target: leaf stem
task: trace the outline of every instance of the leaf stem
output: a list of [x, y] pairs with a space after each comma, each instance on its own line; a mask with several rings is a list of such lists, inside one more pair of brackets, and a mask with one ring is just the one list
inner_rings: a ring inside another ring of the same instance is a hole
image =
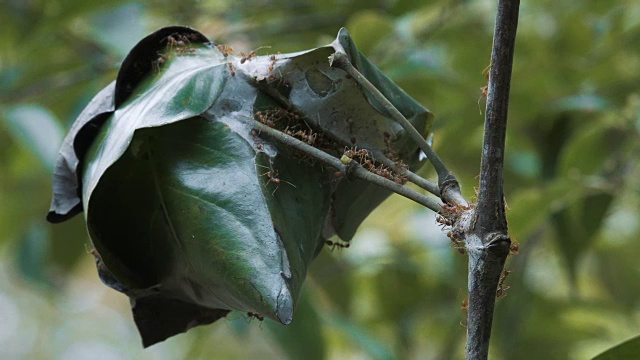
[[[352, 65], [346, 53], [340, 52], [335, 52], [330, 59], [330, 66], [342, 69], [378, 101], [379, 101], [391, 117], [400, 124], [403, 128], [422, 150], [434, 167], [438, 176], [438, 184], [441, 198], [445, 201], [461, 205], [466, 203], [461, 195], [457, 196], [448, 193], [455, 192], [460, 193], [459, 189], [459, 185], [454, 175], [450, 172], [425, 139], [391, 102]], [[464, 201], [459, 204], [458, 201]]]
[[[395, 162], [386, 157], [382, 151], [374, 150], [376, 154], [374, 157], [384, 165], [390, 168], [395, 172], [400, 174], [406, 177], [408, 181], [420, 187], [437, 196], [441, 196], [440, 188], [435, 184], [421, 177], [407, 169], [407, 170], [399, 169]], [[288, 110], [292, 110], [298, 112], [300, 112], [288, 99], [267, 82], [263, 81], [258, 81], [254, 79], [254, 85], [266, 93], [277, 101]], [[462, 202], [467, 203], [462, 198]]]
[[342, 173], [346, 177], [355, 177], [367, 181], [403, 196], [432, 210], [439, 213], [443, 210], [441, 205], [433, 199], [378, 175], [368, 171], [355, 161], [353, 160], [347, 165], [343, 164], [341, 160], [282, 132], [272, 128], [256, 120], [249, 118], [239, 118], [239, 120], [260, 132], [266, 134], [273, 139], [279, 142], [303, 152], [309, 155], [327, 165], [334, 168]]
[[408, 181], [433, 194], [440, 197], [440, 190], [437, 184], [427, 180], [407, 169], [400, 169], [396, 164], [396, 163], [387, 157], [379, 151], [376, 151], [374, 158], [385, 166], [389, 167], [393, 171], [402, 175], [406, 177]]

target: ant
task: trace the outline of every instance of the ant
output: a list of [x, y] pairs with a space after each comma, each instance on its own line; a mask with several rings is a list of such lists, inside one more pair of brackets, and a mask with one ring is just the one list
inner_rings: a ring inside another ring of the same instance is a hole
[[160, 67], [165, 63], [165, 59], [164, 56], [159, 54], [159, 56], [156, 60], [152, 62], [152, 65], [154, 69], [156, 72], [160, 72]]
[[464, 241], [460, 240], [452, 231], [448, 231], [446, 235], [451, 240], [452, 244], [452, 245], [460, 254], [464, 255], [466, 251], [466, 247], [465, 246]]
[[263, 150], [263, 146], [259, 138], [259, 132], [254, 129], [250, 131], [252, 132], [251, 133], [252, 137], [256, 145], [256, 149], [259, 151]]
[[369, 157], [368, 151], [366, 149], [362, 149], [358, 150], [355, 146], [351, 148], [345, 148], [344, 154], [343, 155], [351, 159], [355, 157], [359, 157], [360, 159], [360, 163], [362, 166], [364, 159], [365, 159]]
[[227, 63], [227, 64], [230, 70], [231, 75], [232, 75], [234, 78], [236, 74], [235, 69], [232, 63], [230, 62]]
[[442, 228], [449, 227], [453, 226], [453, 220], [441, 215], [440, 215], [436, 217], [436, 222], [439, 223]]
[[249, 319], [254, 318], [258, 320], [259, 321], [263, 321], [264, 319], [264, 317], [256, 313], [251, 312], [247, 312], [247, 315]]
[[270, 73], [273, 72], [277, 59], [275, 55], [272, 55], [270, 58], [270, 64], [268, 68], [268, 69]]
[[196, 50], [189, 47], [190, 42], [186, 36], [180, 35], [176, 35], [176, 37], [170, 35], [167, 38], [167, 44], [170, 49], [175, 47], [178, 54], [192, 53]]
[[85, 245], [85, 250], [87, 253], [92, 255], [96, 261], [101, 260], [101, 257], [96, 248], [92, 246], [91, 247], [86, 244]]
[[496, 293], [496, 297], [498, 298], [502, 296], [510, 287], [511, 286], [505, 286], [504, 283], [506, 280], [511, 271], [509, 270], [504, 269], [502, 272], [498, 285]]
[[484, 86], [480, 88], [481, 92], [481, 94], [478, 100], [478, 107], [480, 111], [480, 115], [482, 112], [480, 108], [480, 102], [482, 98], [486, 98], [488, 95], [489, 88], [488, 83], [489, 83], [490, 77], [491, 64], [489, 64], [483, 71], [482, 73], [485, 77], [487, 83], [488, 84]]
[[229, 47], [231, 46], [223, 45], [217, 45], [217, 48], [222, 54], [225, 58], [228, 57], [229, 54], [233, 54], [233, 48]]
[[517, 241], [513, 241], [510, 246], [510, 252], [509, 250], [510, 255], [518, 255], [519, 249], [519, 244]]
[[277, 124], [273, 121], [273, 117], [271, 113], [267, 111], [263, 112], [259, 111], [255, 114], [258, 119], [258, 121], [268, 126], [273, 128]]
[[326, 240], [325, 243], [326, 245], [331, 247], [331, 251], [333, 251], [336, 247], [341, 248], [348, 248], [350, 247], [350, 243], [344, 243], [334, 242], [330, 240]]
[[262, 176], [266, 175], [269, 179], [267, 182], [272, 182], [276, 184], [276, 186], [272, 193], [273, 196], [278, 188], [281, 182], [284, 182], [290, 185], [295, 188], [297, 187], [293, 184], [285, 180], [281, 180], [278, 176], [278, 171], [273, 169], [272, 168], [257, 164], [259, 166], [263, 168], [268, 169], [268, 171], [262, 174], [259, 175]]
[[304, 142], [308, 144], [308, 145], [315, 146], [319, 135], [311, 130], [310, 129], [308, 135], [307, 132], [302, 130], [300, 130], [295, 133], [292, 136], [296, 137], [300, 139]]
[[462, 311], [464, 315], [466, 315], [468, 311], [468, 298], [464, 298], [461, 303], [461, 311]]
[[461, 302], [461, 306], [460, 309], [463, 314], [464, 318], [460, 321], [460, 325], [466, 328], [467, 326], [468, 308], [469, 304], [468, 302], [468, 298], [465, 297]]
[[256, 52], [261, 49], [266, 48], [270, 48], [270, 46], [262, 46], [258, 48], [249, 52], [249, 53], [246, 57], [242, 52], [241, 55], [243, 56], [240, 61], [241, 64], [243, 64], [247, 61], [249, 61], [256, 56]]

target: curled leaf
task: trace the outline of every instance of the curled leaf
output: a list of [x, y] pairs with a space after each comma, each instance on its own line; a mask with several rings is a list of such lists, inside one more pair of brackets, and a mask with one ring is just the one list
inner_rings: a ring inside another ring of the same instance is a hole
[[387, 155], [414, 168], [420, 165], [417, 145], [411, 143], [401, 127], [343, 71], [329, 67], [328, 56], [338, 51], [347, 53], [354, 64], [381, 90], [420, 131], [430, 129], [430, 113], [398, 88], [358, 52], [345, 29], [341, 30], [337, 40], [329, 45], [300, 53], [257, 56], [253, 53], [234, 56], [228, 48], [211, 44], [196, 30], [170, 26], [144, 38], [127, 57], [115, 83], [104, 89], [80, 116], [65, 141], [58, 160], [62, 165], [54, 180], [55, 195], [49, 220], [62, 221], [84, 209], [100, 276], [104, 283], [130, 297], [134, 316], [145, 347], [197, 325], [210, 323], [233, 311], [251, 312], [286, 324], [290, 323], [309, 264], [323, 247], [327, 238], [335, 233], [348, 242], [361, 222], [390, 193], [369, 184], [336, 177], [335, 173], [301, 154], [258, 133], [246, 119], [256, 119], [339, 158], [348, 149], [369, 149], [372, 156]]

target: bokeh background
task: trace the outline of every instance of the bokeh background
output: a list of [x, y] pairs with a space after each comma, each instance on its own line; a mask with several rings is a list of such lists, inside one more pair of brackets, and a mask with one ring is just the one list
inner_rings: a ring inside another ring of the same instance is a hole
[[[0, 3], [0, 359], [225, 359], [229, 358], [298, 359], [463, 359], [465, 332], [461, 302], [466, 296], [466, 257], [456, 251], [438, 227], [432, 213], [400, 197], [392, 196], [362, 225], [350, 249], [325, 250], [312, 265], [294, 323], [287, 328], [268, 321], [251, 321], [237, 313], [210, 326], [200, 327], [143, 351], [125, 297], [101, 284], [85, 246], [88, 242], [82, 215], [58, 226], [44, 221], [50, 202], [51, 169], [63, 135], [92, 96], [115, 77], [121, 60], [139, 39], [159, 27], [174, 24], [193, 26], [215, 41], [245, 52], [264, 45], [272, 48], [259, 53], [299, 51], [331, 42], [340, 27], [346, 26], [362, 51], [404, 89], [436, 114], [434, 148], [460, 179], [466, 197], [473, 197], [479, 171], [484, 105], [480, 89], [487, 82], [482, 72], [489, 64], [496, 0], [344, 0], [322, 1], [254, 0], [148, 1], [104, 0], [5, 0]], [[511, 92], [505, 171], [510, 234], [520, 242], [520, 254], [508, 261], [510, 290], [497, 302], [491, 349], [491, 359], [586, 359], [640, 332], [640, 266], [640, 140], [640, 5], [637, 1], [541, 0], [522, 2]]]

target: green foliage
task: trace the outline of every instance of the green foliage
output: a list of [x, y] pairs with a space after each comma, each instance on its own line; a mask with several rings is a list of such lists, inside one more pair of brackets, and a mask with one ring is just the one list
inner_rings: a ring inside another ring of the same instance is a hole
[[640, 336], [636, 336], [604, 352], [593, 358], [593, 360], [603, 360], [626, 359], [637, 358], [640, 353]]
[[[14, 258], [11, 275], [0, 277], [0, 311], [14, 310], [4, 323], [18, 335], [1, 332], [2, 352], [10, 357], [63, 357], [87, 351], [117, 358], [163, 358], [195, 356], [294, 358], [300, 353], [285, 349], [301, 331], [288, 336], [274, 336], [270, 325], [247, 324], [240, 316], [174, 339], [143, 352], [128, 322], [128, 304], [96, 285], [94, 259], [82, 247], [83, 222], [77, 219], [38, 233], [33, 230], [48, 207], [51, 177], [37, 152], [51, 144], [30, 145], [8, 125], [8, 110], [36, 106], [66, 128], [99, 89], [111, 82], [124, 55], [145, 32], [176, 22], [199, 28], [218, 43], [226, 43], [244, 53], [266, 44], [283, 53], [327, 43], [341, 26], [347, 26], [368, 57], [407, 92], [434, 112], [434, 148], [459, 178], [466, 195], [471, 198], [479, 167], [482, 127], [480, 87], [486, 85], [482, 71], [489, 63], [494, 10], [488, 1], [384, 2], [195, 1], [178, 3], [160, 0], [147, 3], [116, 1], [77, 1], [3, 2], [1, 6], [0, 61], [0, 241], [3, 259]], [[640, 248], [639, 140], [640, 126], [640, 58], [636, 45], [640, 36], [640, 6], [634, 1], [558, 1], [523, 2], [516, 48], [507, 139], [506, 192], [511, 233], [520, 243], [520, 254], [511, 260], [508, 295], [497, 302], [491, 358], [590, 358], [638, 333], [637, 255]], [[460, 308], [466, 284], [466, 259], [451, 248], [430, 214], [402, 199], [391, 197], [366, 221], [348, 250], [323, 251], [309, 271], [308, 295], [319, 320], [306, 323], [322, 339], [326, 358], [374, 357], [349, 329], [354, 329], [383, 345], [379, 353], [408, 358], [460, 358], [465, 335]], [[32, 287], [22, 280], [38, 268], [51, 288]], [[112, 30], [131, 35], [126, 37], [106, 35], [97, 41], [94, 34]], [[392, 286], [398, 278], [415, 280], [408, 286]], [[27, 234], [46, 236], [46, 246], [34, 238], [27, 240]], [[115, 16], [124, 5], [129, 17]]]

